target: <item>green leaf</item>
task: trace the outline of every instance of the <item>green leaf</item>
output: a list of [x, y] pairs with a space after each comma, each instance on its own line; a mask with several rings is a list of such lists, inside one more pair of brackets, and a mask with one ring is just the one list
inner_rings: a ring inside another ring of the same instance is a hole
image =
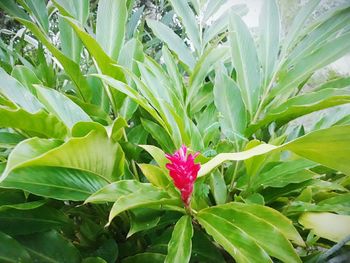
[[260, 262], [273, 262], [268, 255], [261, 247], [256, 244], [255, 240], [251, 238], [248, 234], [243, 231], [228, 220], [212, 212], [205, 212], [209, 209], [205, 209], [198, 212], [197, 219], [201, 225], [205, 229], [207, 233], [211, 235], [217, 243], [218, 243], [234, 258], [237, 263]]
[[263, 70], [264, 88], [266, 88], [267, 84], [270, 80], [277, 60], [279, 49], [280, 20], [278, 8], [277, 4], [275, 0], [265, 0], [262, 5], [262, 10], [260, 14], [259, 20], [260, 38], [260, 48], [259, 52], [260, 56], [260, 60]]
[[222, 133], [228, 138], [233, 141], [240, 141], [246, 127], [247, 123], [247, 119], [245, 106], [242, 100], [241, 92], [234, 81], [225, 74], [224, 70], [226, 70], [222, 68], [216, 72], [215, 83], [213, 92], [215, 105], [219, 112], [219, 119]]
[[[14, 169], [25, 167], [42, 166], [69, 168], [89, 172], [108, 181], [114, 181], [122, 175], [119, 169], [119, 164], [124, 157], [118, 144], [111, 142], [102, 126], [103, 132], [95, 129], [82, 137], [70, 139], [64, 143], [57, 141], [53, 145], [53, 141], [35, 138], [24, 141], [17, 146], [10, 155], [7, 168], [4, 177]], [[78, 130], [82, 126], [76, 125], [73, 129]], [[31, 154], [26, 156], [27, 152]]]
[[284, 54], [288, 49], [293, 47], [293, 46], [297, 41], [299, 37], [303, 32], [303, 28], [305, 24], [305, 22], [310, 16], [315, 9], [318, 4], [319, 4], [320, 0], [311, 0], [307, 2], [307, 4], [302, 7], [297, 14], [296, 14], [286, 38], [283, 42], [283, 49], [282, 53]]
[[350, 95], [346, 95], [344, 89], [336, 89], [328, 88], [321, 90], [300, 95], [289, 99], [277, 107], [270, 110], [264, 118], [256, 124], [253, 124], [249, 126], [246, 132], [247, 136], [249, 136], [257, 130], [262, 127], [275, 121], [278, 127], [279, 127], [301, 116], [320, 110], [339, 105], [345, 104], [350, 102]]
[[280, 164], [275, 166], [266, 172], [258, 175], [253, 182], [252, 187], [256, 188], [263, 187], [263, 188], [270, 187], [283, 187], [291, 183], [298, 183], [312, 179], [317, 174], [305, 169], [314, 168], [317, 164], [308, 160], [302, 159], [288, 162], [284, 162]]
[[186, 263], [190, 261], [191, 254], [192, 248], [192, 241], [191, 241], [193, 234], [193, 229], [191, 217], [186, 215], [179, 219], [174, 228], [171, 239], [168, 245], [168, 253], [165, 259], [164, 263]]
[[119, 141], [123, 136], [124, 128], [128, 126], [126, 120], [121, 117], [117, 117], [113, 122], [110, 132], [110, 137], [115, 141]]
[[166, 164], [170, 162], [169, 161], [165, 156], [165, 153], [160, 149], [155, 146], [149, 145], [138, 145], [142, 148], [148, 152], [154, 159], [160, 167], [162, 169], [167, 172], [166, 168]]
[[11, 75], [19, 81], [22, 85], [26, 87], [35, 95], [36, 95], [36, 91], [34, 85], [35, 84], [42, 84], [42, 83], [31, 69], [25, 66], [21, 65], [16, 65], [13, 69]]
[[41, 196], [62, 200], [82, 201], [95, 192], [107, 184], [107, 181], [90, 172], [79, 170], [60, 167], [30, 166], [32, 167], [25, 167], [13, 170], [10, 173], [0, 185], [5, 188], [11, 188], [20, 189]]
[[133, 180], [120, 180], [120, 181], [109, 184], [102, 188], [98, 191], [93, 194], [87, 199], [86, 199], [85, 203], [95, 203], [114, 202], [118, 200], [121, 196], [127, 195], [137, 191], [138, 190], [142, 187], [142, 188], [147, 189], [151, 191], [151, 190], [155, 188], [150, 184], [141, 183], [137, 181]]
[[129, 212], [130, 218], [130, 228], [126, 238], [128, 238], [134, 234], [138, 232], [150, 229], [157, 226], [163, 213], [162, 211], [146, 208], [139, 208], [133, 210]]
[[[22, 5], [35, 19], [41, 27], [47, 34], [49, 30], [49, 24], [48, 13], [46, 7], [46, 1], [42, 0], [19, 0], [18, 2], [22, 3]], [[29, 8], [26, 8], [26, 4], [27, 6]]]
[[70, 262], [75, 263], [81, 262], [81, 257], [79, 252], [77, 248], [70, 242], [56, 231], [52, 229], [51, 231], [42, 233], [38, 233], [30, 235], [18, 237], [17, 240], [24, 246], [31, 256], [32, 260], [35, 262], [55, 262], [59, 263]]
[[44, 108], [43, 106], [30, 91], [30, 90], [25, 87], [18, 81], [14, 78], [9, 75], [0, 67], [0, 77], [1, 81], [0, 88], [0, 93], [6, 97], [11, 101], [24, 109], [30, 113], [35, 113]]
[[[305, 158], [342, 172], [346, 174], [350, 174], [350, 166], [346, 160], [350, 154], [350, 150], [347, 146], [350, 142], [350, 125], [338, 126], [312, 132], [295, 140], [279, 146], [275, 146], [267, 144], [262, 144], [246, 151], [233, 153], [220, 153], [209, 161], [203, 164], [198, 174], [199, 177], [206, 175], [217, 166], [226, 161], [234, 161], [245, 160], [255, 156], [268, 153], [276, 150], [289, 150]], [[328, 150], [326, 151], [319, 151], [320, 147]]]
[[69, 76], [72, 80], [77, 88], [76, 90], [80, 97], [82, 97], [84, 101], [90, 101], [92, 96], [91, 90], [85, 78], [80, 70], [79, 65], [72, 60], [66, 56], [53, 45], [49, 39], [48, 36], [43, 33], [35, 24], [30, 21], [19, 18], [15, 18], [25, 26], [40, 40], [62, 65], [65, 71]]
[[335, 242], [339, 242], [349, 236], [350, 232], [350, 216], [346, 215], [339, 215], [331, 213], [313, 213], [304, 213], [299, 219], [299, 223], [307, 229], [312, 229], [313, 233], [321, 237]]
[[196, 50], [199, 51], [201, 50], [201, 33], [198, 27], [198, 24], [195, 16], [187, 2], [188, 1], [184, 1], [170, 0], [170, 2], [173, 7], [175, 12], [179, 17], [183, 25], [187, 35], [193, 44]]
[[0, 251], [0, 260], [3, 262], [13, 263], [18, 262], [27, 263], [32, 262], [31, 258], [27, 251], [14, 239], [11, 237], [1, 232], [0, 233], [0, 244], [1, 242]]
[[214, 68], [214, 67], [219, 60], [223, 62], [229, 57], [229, 52], [227, 47], [220, 47], [210, 46], [205, 53], [204, 53], [196, 64], [193, 72], [190, 77], [190, 87], [188, 93], [187, 99], [187, 103], [191, 103], [203, 85], [205, 78]]
[[162, 23], [157, 21], [148, 19], [147, 21], [147, 25], [151, 28], [153, 32], [158, 38], [166, 43], [169, 48], [170, 49], [177, 54], [178, 58], [192, 70], [195, 64], [195, 60], [190, 50], [184, 43], [182, 39], [178, 36], [168, 27]]
[[42, 206], [37, 208], [28, 210], [8, 209], [0, 212], [0, 230], [7, 234], [12, 235], [23, 235], [47, 231], [53, 229], [59, 229], [68, 225], [68, 218], [61, 212], [53, 208], [46, 206]]
[[141, 119], [142, 124], [145, 130], [149, 132], [154, 139], [158, 142], [162, 149], [163, 149], [168, 152], [173, 152], [175, 149], [174, 143], [168, 133], [161, 127], [157, 124], [151, 121], [145, 119]]
[[5, 1], [0, 1], [0, 5], [1, 9], [5, 11], [11, 15], [17, 17], [28, 20], [30, 20], [30, 18], [28, 14], [21, 8], [19, 6], [14, 0], [3, 0]]
[[4, 147], [4, 148], [8, 147], [12, 147], [19, 143], [20, 142], [26, 138], [16, 133], [6, 132], [0, 132], [0, 147]]
[[252, 115], [257, 110], [259, 99], [261, 92], [261, 85], [259, 65], [257, 54], [254, 42], [248, 28], [238, 15], [232, 13], [230, 14], [229, 33], [229, 39], [231, 50], [232, 62], [237, 73], [237, 82], [241, 91], [242, 97], [248, 111]]
[[140, 263], [149, 262], [147, 261], [154, 263], [164, 263], [165, 258], [166, 256], [162, 254], [158, 253], [152, 253], [146, 252], [144, 253], [137, 254], [133, 256], [131, 256], [126, 258], [121, 261], [123, 263]]
[[164, 172], [165, 171], [161, 169], [157, 166], [150, 164], [138, 164], [142, 172], [150, 183], [151, 183], [155, 186], [165, 189], [169, 185], [170, 181], [168, 177]]
[[35, 86], [36, 88], [38, 98], [42, 104], [46, 107], [47, 110], [55, 115], [65, 123], [67, 127], [71, 129], [76, 123], [81, 122], [85, 122], [92, 121], [88, 115], [76, 104], [67, 97], [55, 90], [39, 86]]
[[[59, 21], [58, 26], [59, 26], [61, 45], [62, 51], [66, 56], [72, 58], [73, 62], [80, 63], [81, 53], [83, 47], [82, 43], [77, 35], [68, 23], [61, 17], [58, 18]], [[81, 24], [85, 24], [88, 17], [89, 11], [89, 1], [87, 0], [70, 1], [66, 0], [56, 0], [53, 2], [57, 5], [63, 6], [70, 16], [71, 16], [78, 20]]]
[[[209, 214], [213, 219], [215, 218], [240, 230], [249, 238], [253, 240], [270, 255], [284, 262], [301, 262], [298, 256], [289, 242], [280, 230], [268, 222], [268, 219], [262, 218], [245, 211], [245, 206], [243, 205], [236, 206], [230, 203], [226, 205], [213, 207], [200, 211], [198, 215], [200, 219], [201, 217], [208, 218]], [[241, 250], [247, 250], [247, 247], [242, 246]], [[217, 226], [220, 228], [218, 223]]]
[[96, 39], [101, 46], [104, 50], [112, 59], [117, 60], [119, 55], [120, 50], [123, 45], [127, 18], [128, 12], [127, 14], [126, 1], [124, 0], [103, 0], [99, 1], [97, 13], [96, 28]]
[[162, 48], [162, 53], [166, 67], [169, 76], [171, 77], [176, 93], [180, 99], [183, 98], [183, 93], [184, 93], [183, 89], [182, 76], [181, 76], [176, 62], [173, 56], [165, 44]]
[[108, 224], [112, 223], [111, 222], [116, 216], [125, 211], [131, 209], [143, 207], [147, 207], [159, 205], [169, 205], [176, 206], [180, 211], [181, 209], [182, 203], [179, 198], [174, 198], [170, 197], [168, 193], [157, 188], [151, 189], [146, 184], [146, 187], [143, 187], [143, 183], [139, 185], [139, 190], [136, 191], [127, 195], [122, 196], [114, 203], [109, 215], [109, 220]]
[[30, 136], [35, 136], [47, 138], [58, 138], [62, 139], [66, 137], [67, 131], [67, 127], [59, 120], [53, 115], [41, 110], [35, 113], [30, 113], [24, 110], [20, 109], [14, 110], [0, 107], [0, 116], [1, 114], [0, 123], [0, 127], [4, 127], [18, 129], [24, 132]]
[[350, 51], [350, 44], [348, 40], [350, 36], [350, 33], [346, 33], [323, 44], [318, 49], [304, 57], [300, 60], [294, 66], [288, 73], [269, 94], [269, 98], [274, 98], [277, 94], [281, 94], [285, 92], [295, 88], [304, 81], [315, 71], [335, 61], [340, 58], [346, 54]]
[[218, 205], [226, 203], [227, 195], [227, 189], [224, 178], [223, 177], [218, 171], [214, 171], [210, 176], [209, 178], [209, 182], [210, 188], [215, 200], [216, 204]]

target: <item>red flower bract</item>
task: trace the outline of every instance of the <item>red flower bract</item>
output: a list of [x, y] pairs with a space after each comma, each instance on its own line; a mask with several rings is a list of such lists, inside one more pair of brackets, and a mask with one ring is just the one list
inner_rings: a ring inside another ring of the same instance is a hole
[[194, 160], [199, 153], [191, 154], [187, 155], [187, 147], [184, 145], [172, 155], [166, 153], [166, 158], [172, 162], [166, 165], [167, 170], [168, 169], [176, 187], [180, 190], [182, 199], [186, 206], [188, 206], [190, 202], [190, 198], [193, 191], [193, 186], [200, 168], [200, 164], [194, 162]]

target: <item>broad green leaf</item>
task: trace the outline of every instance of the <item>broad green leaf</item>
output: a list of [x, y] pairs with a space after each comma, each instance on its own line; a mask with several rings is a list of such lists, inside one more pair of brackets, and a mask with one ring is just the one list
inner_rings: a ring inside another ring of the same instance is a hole
[[154, 263], [164, 263], [165, 257], [167, 257], [163, 254], [157, 253], [144, 252], [146, 253], [135, 254], [137, 255], [131, 256], [126, 258], [121, 261], [123, 263], [143, 263], [148, 261]]
[[88, 258], [84, 258], [82, 261], [82, 263], [106, 263], [108, 262], [103, 259], [99, 257], [86, 257]]
[[81, 257], [78, 249], [69, 241], [61, 235], [55, 230], [50, 230], [52, 231], [42, 233], [38, 233], [30, 235], [17, 237], [17, 240], [24, 246], [31, 256], [32, 260], [35, 262], [55, 262], [60, 263], [69, 262], [76, 263], [81, 262]]
[[140, 184], [140, 189], [134, 192], [127, 195], [122, 196], [114, 203], [109, 215], [109, 225], [116, 216], [125, 211], [131, 209], [143, 207], [150, 207], [158, 205], [169, 205], [177, 207], [180, 211], [182, 204], [179, 198], [173, 198], [166, 192], [162, 190], [155, 188], [150, 190], [149, 187], [143, 187], [143, 184]]
[[29, 210], [37, 208], [41, 206], [42, 206], [47, 203], [47, 200], [38, 200], [40, 201], [35, 201], [23, 203], [15, 204], [1, 205], [0, 207], [0, 211], [3, 211], [8, 209], [25, 210]]
[[195, 16], [187, 2], [188, 1], [184, 1], [170, 0], [171, 5], [173, 6], [174, 10], [179, 17], [183, 25], [187, 35], [193, 44], [196, 50], [199, 51], [201, 50], [201, 33], [199, 29], [197, 21]]
[[181, 217], [176, 224], [173, 231], [171, 239], [168, 245], [168, 253], [165, 259], [164, 263], [186, 263], [190, 261], [191, 254], [192, 248], [192, 243], [193, 229], [191, 217], [187, 215]]
[[0, 187], [20, 189], [37, 195], [61, 200], [82, 201], [95, 192], [107, 184], [106, 180], [90, 172], [81, 170], [60, 167], [38, 166], [30, 166], [28, 167], [18, 168], [11, 171], [7, 177], [1, 182]]
[[127, 24], [126, 29], [126, 38], [129, 39], [130, 39], [137, 34], [134, 34], [137, 32], [138, 24], [140, 20], [143, 16], [144, 14], [144, 10], [145, 6], [143, 5], [134, 12], [130, 17]]
[[204, 9], [203, 16], [203, 21], [208, 21], [208, 20], [213, 14], [217, 12], [222, 5], [225, 4], [226, 0], [208, 0], [206, 4], [205, 11]]
[[96, 23], [96, 39], [103, 49], [112, 59], [117, 60], [119, 55], [120, 50], [123, 45], [127, 18], [126, 0], [101, 0], [98, 4], [97, 16]]
[[350, 97], [344, 89], [335, 89], [329, 88], [307, 93], [289, 99], [285, 102], [275, 108], [271, 109], [264, 118], [256, 124], [253, 124], [249, 126], [246, 132], [248, 137], [258, 129], [264, 126], [273, 122], [276, 122], [277, 126], [279, 127], [287, 123], [292, 120], [310, 113], [320, 110], [339, 105], [346, 104], [350, 102]]
[[[23, 142], [14, 149], [9, 158], [9, 165], [11, 165], [8, 172], [13, 169], [21, 167], [38, 166], [60, 167], [76, 169], [90, 172], [96, 175], [96, 177], [102, 177], [109, 181], [113, 181], [121, 176], [118, 166], [120, 159], [123, 159], [123, 155], [118, 144], [111, 141], [105, 132], [103, 133], [97, 130], [93, 130], [83, 137], [69, 139], [68, 141], [60, 145], [56, 144], [54, 148], [48, 150], [47, 147], [48, 140], [35, 138]], [[37, 151], [36, 147], [44, 142], [43, 151], [40, 156], [28, 156], [27, 159], [23, 159], [23, 151], [28, 151], [28, 146], [32, 151]]]
[[350, 86], [350, 77], [338, 77], [336, 78], [326, 82], [321, 85], [317, 87], [316, 87], [314, 91], [317, 91], [325, 89], [338, 89], [345, 88]]
[[[207, 174], [217, 166], [226, 161], [234, 161], [245, 160], [255, 156], [268, 153], [276, 150], [289, 150], [305, 158], [342, 172], [346, 174], [350, 174], [350, 166], [346, 160], [350, 154], [350, 150], [347, 146], [350, 141], [350, 125], [344, 126], [337, 126], [326, 129], [315, 131], [305, 135], [295, 140], [279, 146], [275, 146], [267, 144], [262, 144], [246, 151], [233, 153], [220, 153], [209, 161], [203, 164], [198, 174], [199, 177]], [[320, 147], [328, 150], [326, 151], [319, 151]]]
[[18, 262], [27, 263], [32, 262], [30, 255], [28, 253], [23, 246], [14, 239], [11, 237], [1, 232], [0, 233], [0, 244], [1, 242], [0, 251], [0, 260], [3, 262], [13, 263]]
[[124, 136], [123, 132], [124, 132], [125, 127], [128, 127], [128, 122], [127, 124], [126, 120], [121, 117], [119, 117], [114, 120], [109, 133], [109, 137], [113, 139], [113, 140], [117, 142], [118, 141]]
[[254, 41], [250, 33], [248, 28], [238, 15], [232, 13], [230, 14], [229, 31], [229, 39], [231, 50], [232, 62], [237, 73], [237, 82], [241, 91], [242, 97], [248, 111], [252, 115], [257, 110], [259, 99], [261, 92], [261, 85], [259, 65], [256, 48], [255, 47]]
[[150, 164], [138, 164], [142, 172], [145, 176], [149, 182], [158, 187], [164, 188], [164, 189], [168, 186], [170, 182], [168, 176], [163, 172], [165, 171], [161, 169], [157, 166]]
[[34, 84], [42, 84], [42, 83], [31, 69], [25, 66], [21, 65], [16, 65], [13, 69], [11, 73], [12, 77], [16, 78], [22, 85], [28, 88], [34, 95], [36, 94], [36, 90], [35, 89]]
[[170, 49], [175, 53], [182, 62], [188, 66], [190, 70], [192, 70], [195, 64], [195, 60], [190, 50], [184, 43], [182, 39], [178, 36], [168, 27], [162, 23], [158, 21], [148, 19], [147, 21], [147, 25], [151, 28], [153, 32], [158, 38], [166, 43], [169, 48]]
[[29, 136], [35, 136], [47, 138], [58, 138], [63, 139], [66, 135], [68, 131], [66, 126], [59, 120], [53, 115], [41, 110], [35, 113], [30, 113], [24, 110], [20, 109], [14, 110], [0, 107], [0, 116], [1, 114], [0, 123], [0, 127], [4, 127], [18, 129], [22, 131]]
[[222, 133], [228, 138], [233, 141], [240, 141], [246, 127], [247, 123], [247, 119], [245, 106], [242, 100], [241, 92], [234, 81], [226, 75], [223, 68], [222, 68], [216, 72], [215, 83], [213, 92], [215, 105], [219, 112], [219, 119]]
[[71, 129], [76, 123], [81, 122], [86, 122], [91, 121], [90, 117], [76, 104], [67, 97], [62, 94], [56, 90], [38, 86], [36, 86], [37, 96], [41, 103], [45, 106], [48, 111], [55, 115], [65, 123], [67, 127]]
[[[208, 214], [210, 214], [240, 230], [246, 235], [253, 240], [270, 255], [279, 259], [285, 262], [301, 262], [298, 256], [287, 239], [278, 228], [268, 222], [268, 219], [262, 218], [245, 211], [245, 206], [241, 205], [237, 207], [233, 204], [230, 203], [226, 205], [213, 207], [200, 211], [198, 215], [200, 219], [204, 215], [205, 218]], [[243, 245], [241, 249], [247, 250]]]
[[205, 212], [209, 209], [205, 209], [198, 212], [197, 219], [206, 232], [212, 236], [216, 242], [222, 246], [238, 263], [259, 262], [272, 262], [271, 258], [268, 255], [250, 236], [227, 219], [223, 218], [218, 214], [211, 212]]
[[46, 206], [42, 206], [34, 209], [26, 210], [8, 209], [0, 212], [0, 231], [10, 235], [23, 235], [47, 231], [53, 229], [59, 229], [68, 225], [68, 218], [61, 212], [51, 207]]
[[30, 113], [35, 113], [44, 108], [43, 106], [30, 91], [30, 89], [25, 87], [18, 81], [14, 78], [9, 75], [0, 67], [0, 77], [1, 81], [0, 88], [0, 94], [4, 95], [7, 98], [14, 103], [21, 107], [25, 110]]
[[280, 20], [278, 8], [277, 4], [275, 0], [267, 0], [262, 3], [262, 10], [260, 14], [259, 20], [260, 38], [260, 48], [259, 52], [260, 56], [260, 62], [262, 66], [263, 72], [264, 88], [266, 88], [267, 84], [270, 80], [272, 74], [277, 60], [279, 49]]
[[350, 215], [339, 215], [331, 213], [314, 213], [308, 212], [310, 213], [304, 213], [299, 219], [299, 223], [307, 229], [312, 229], [313, 233], [321, 237], [335, 242], [339, 242], [341, 241], [350, 235]]
[[272, 98], [278, 94], [282, 94], [296, 88], [300, 84], [304, 81], [315, 71], [335, 61], [340, 58], [346, 54], [350, 51], [350, 43], [348, 40], [350, 36], [350, 33], [346, 33], [323, 44], [318, 49], [304, 57], [300, 60], [298, 62], [288, 73], [269, 94], [270, 98]]
[[135, 192], [139, 190], [141, 187], [150, 190], [155, 188], [150, 184], [146, 184], [133, 180], [120, 180], [122, 181], [115, 182], [107, 185], [92, 195], [87, 199], [86, 199], [85, 203], [94, 203], [113, 202], [117, 201], [121, 196], [124, 196]]

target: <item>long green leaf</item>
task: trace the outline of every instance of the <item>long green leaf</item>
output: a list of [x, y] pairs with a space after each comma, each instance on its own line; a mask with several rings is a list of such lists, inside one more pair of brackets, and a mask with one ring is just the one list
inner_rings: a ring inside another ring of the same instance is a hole
[[[277, 150], [289, 150], [305, 158], [329, 167], [343, 172], [350, 175], [350, 166], [346, 160], [350, 154], [350, 150], [347, 146], [350, 142], [350, 125], [338, 126], [312, 132], [295, 140], [279, 146], [275, 146], [267, 144], [262, 144], [246, 151], [235, 153], [221, 153], [206, 163], [202, 165], [198, 175], [199, 177], [207, 174], [220, 164], [226, 161], [235, 161], [248, 159], [254, 156], [268, 153]], [[328, 150], [326, 151], [319, 151], [320, 147]]]
[[92, 121], [90, 117], [76, 104], [67, 97], [55, 90], [42, 87], [36, 85], [37, 96], [41, 103], [45, 106], [48, 111], [55, 115], [65, 123], [68, 128], [72, 128], [76, 123], [81, 122], [87, 122]]
[[164, 263], [186, 263], [190, 261], [191, 254], [192, 248], [192, 241], [191, 241], [193, 234], [193, 229], [191, 217], [186, 215], [181, 217], [179, 221], [175, 225], [171, 239], [168, 245], [168, 253], [165, 259]]
[[195, 16], [187, 2], [188, 1], [184, 1], [170, 0], [171, 3], [174, 9], [174, 10], [179, 17], [183, 24], [186, 32], [189, 38], [192, 42], [196, 50], [199, 51], [201, 50], [201, 33], [198, 26]]
[[275, 0], [265, 0], [262, 5], [262, 10], [260, 14], [259, 20], [260, 38], [260, 62], [263, 69], [264, 89], [270, 80], [272, 74], [277, 60], [279, 49], [280, 18], [277, 4]]
[[117, 61], [121, 47], [123, 46], [127, 16], [126, 0], [101, 0], [98, 4], [97, 16], [96, 25], [96, 39], [106, 53], [113, 59]]
[[166, 43], [169, 48], [170, 49], [175, 53], [182, 62], [188, 66], [190, 70], [192, 70], [195, 64], [195, 60], [189, 48], [184, 44], [183, 40], [172, 31], [172, 30], [162, 23], [154, 20], [147, 20], [147, 24], [152, 30], [155, 35], [160, 39]]
[[237, 79], [238, 85], [241, 91], [242, 97], [245, 103], [246, 107], [250, 114], [254, 114], [257, 109], [260, 95], [261, 93], [261, 85], [259, 65], [257, 54], [254, 42], [248, 28], [238, 15], [232, 13], [230, 14], [229, 33], [229, 40], [231, 48], [232, 62], [237, 73]]
[[246, 135], [249, 136], [253, 133], [260, 128], [273, 122], [276, 122], [277, 126], [279, 127], [287, 123], [292, 120], [310, 113], [335, 106], [350, 103], [350, 96], [345, 94], [347, 92], [342, 89], [335, 89], [329, 88], [313, 92], [311, 92], [304, 94], [291, 98], [277, 107], [270, 110], [264, 119], [255, 124], [250, 125], [246, 131]]
[[0, 233], [0, 243], [2, 244], [0, 247], [0, 260], [4, 262], [12, 263], [19, 262], [27, 263], [31, 262], [31, 258], [27, 251], [16, 240], [9, 236], [1, 232]]
[[222, 133], [228, 138], [233, 141], [239, 141], [243, 134], [247, 124], [247, 119], [245, 106], [242, 100], [241, 92], [234, 81], [226, 75], [223, 68], [222, 68], [216, 72], [215, 83], [213, 92], [215, 105], [219, 112], [220, 112], [219, 119]]

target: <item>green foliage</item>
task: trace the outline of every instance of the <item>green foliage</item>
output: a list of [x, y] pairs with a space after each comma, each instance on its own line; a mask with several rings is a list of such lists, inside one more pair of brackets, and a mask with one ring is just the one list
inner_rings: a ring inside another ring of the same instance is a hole
[[[325, 14], [313, 16], [320, 0], [310, 0], [299, 10], [286, 33], [281, 25], [284, 19], [277, 0], [263, 1], [258, 28], [250, 29], [242, 18], [248, 11], [246, 5], [235, 5], [223, 10], [226, 0], [153, 1], [157, 6], [154, 10], [141, 1], [111, 0], [50, 0], [8, 0], [0, 2], [0, 9], [16, 27], [1, 30], [0, 55], [0, 260], [10, 262], [232, 262], [312, 262], [323, 253], [320, 248], [330, 248], [336, 243], [347, 246], [345, 239], [350, 235], [349, 224], [350, 157], [349, 76], [320, 81], [315, 73], [350, 52], [349, 29], [350, 8], [347, 4]], [[201, 164], [190, 206], [184, 206], [166, 167], [168, 161], [164, 153], [172, 153], [185, 143], [191, 153], [200, 152], [195, 161]], [[307, 124], [302, 117], [322, 110], [331, 110]], [[333, 256], [330, 250], [321, 257]]]

